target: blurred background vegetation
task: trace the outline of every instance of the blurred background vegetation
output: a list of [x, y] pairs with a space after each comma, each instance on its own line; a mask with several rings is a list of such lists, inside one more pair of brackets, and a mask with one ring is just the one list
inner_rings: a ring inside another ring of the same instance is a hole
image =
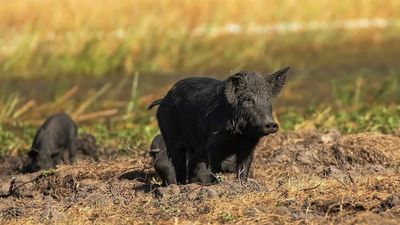
[[62, 110], [71, 114], [81, 127], [81, 131], [94, 133], [102, 143], [128, 151], [147, 147], [150, 138], [158, 131], [154, 113], [143, 110], [150, 101], [163, 95], [173, 82], [182, 77], [200, 75], [223, 78], [238, 70], [254, 70], [267, 73], [287, 65], [291, 66], [291, 73], [286, 91], [275, 104], [276, 117], [284, 129], [325, 129], [336, 128], [345, 133], [372, 131], [390, 133], [398, 129], [400, 114], [399, 93], [400, 65], [400, 0], [313, 1], [309, 0], [227, 1], [129, 0], [110, 1], [71, 0], [1, 1], [0, 14], [0, 154], [15, 154], [28, 149], [35, 130], [48, 115]]

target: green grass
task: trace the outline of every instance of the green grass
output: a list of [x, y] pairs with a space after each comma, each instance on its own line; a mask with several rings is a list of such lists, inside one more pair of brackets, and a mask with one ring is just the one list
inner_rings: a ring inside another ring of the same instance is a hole
[[[303, 107], [297, 106], [279, 105], [276, 109], [278, 119], [281, 125], [281, 130], [295, 130], [314, 129], [327, 130], [335, 128], [344, 133], [373, 132], [391, 133], [400, 128], [400, 105], [396, 104], [386, 104], [381, 102], [371, 103], [365, 99], [365, 93], [360, 91], [359, 95], [354, 95], [357, 89], [348, 88], [346, 89], [342, 88], [339, 95], [333, 93], [331, 97], [336, 98], [330, 105], [323, 103], [312, 105], [307, 105]], [[141, 152], [147, 149], [153, 136], [159, 132], [153, 112], [144, 110], [144, 105], [138, 105], [135, 109], [135, 114], [130, 116], [123, 114], [114, 118], [95, 120], [80, 124], [80, 133], [90, 133], [94, 135], [100, 144], [117, 150], [123, 153]], [[14, 131], [10, 131], [0, 126], [0, 142], [3, 147], [0, 152], [0, 156], [14, 152], [18, 152], [22, 153], [28, 150], [36, 129], [39, 125], [34, 125], [27, 122], [15, 120], [13, 123], [8, 125]]]
[[[399, 75], [395, 73], [390, 73], [385, 78], [381, 75], [378, 80], [376, 77], [360, 76], [355, 76], [350, 74], [346, 74], [341, 78], [338, 77], [330, 81], [325, 78], [325, 84], [330, 83], [330, 85], [321, 86], [319, 90], [311, 92], [314, 94], [325, 96], [317, 102], [310, 103], [306, 100], [315, 98], [317, 96], [303, 96], [301, 103], [294, 107], [289, 105], [283, 105], [279, 108], [278, 117], [281, 124], [284, 129], [294, 130], [305, 129], [318, 129], [327, 130], [335, 127], [344, 133], [373, 132], [391, 133], [395, 130], [400, 128], [400, 106], [397, 101], [399, 97], [398, 89], [399, 85]], [[294, 95], [303, 90], [298, 88], [289, 94]], [[313, 88], [312, 84], [301, 88]], [[312, 83], [312, 78], [308, 78]], [[320, 90], [325, 88], [325, 91]]]
[[302, 114], [296, 113], [296, 109], [290, 108], [282, 112], [279, 116], [279, 120], [281, 121], [281, 125], [284, 130], [318, 129], [323, 130], [327, 130], [335, 128], [344, 133], [374, 132], [391, 133], [400, 127], [400, 106], [370, 105], [365, 104], [364, 106], [354, 109], [343, 108], [336, 111], [330, 107], [313, 109], [308, 110], [307, 113]]

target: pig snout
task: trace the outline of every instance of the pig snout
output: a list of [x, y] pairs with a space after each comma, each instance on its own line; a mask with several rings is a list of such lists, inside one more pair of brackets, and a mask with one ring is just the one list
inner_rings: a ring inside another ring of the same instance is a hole
[[278, 131], [279, 127], [279, 126], [276, 122], [272, 121], [267, 121], [265, 124], [265, 125], [263, 129], [263, 133], [267, 135], [269, 134], [276, 133]]
[[265, 136], [270, 134], [275, 133], [279, 130], [279, 125], [270, 117], [272, 116], [268, 116], [264, 117], [259, 117], [258, 121], [252, 126], [254, 127], [256, 132], [261, 136]]

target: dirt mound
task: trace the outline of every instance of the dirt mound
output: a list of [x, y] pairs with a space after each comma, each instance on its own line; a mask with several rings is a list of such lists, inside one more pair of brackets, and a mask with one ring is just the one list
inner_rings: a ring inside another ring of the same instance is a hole
[[[153, 169], [148, 169], [152, 159], [141, 152], [129, 156], [105, 157], [98, 162], [91, 160], [81, 160], [73, 165], [60, 165], [56, 169], [29, 174], [0, 175], [0, 223], [11, 224], [38, 223], [77, 224], [88, 223], [105, 224], [166, 223], [258, 223], [267, 224], [274, 220], [276, 224], [311, 223], [383, 224], [398, 224], [400, 216], [400, 179], [399, 154], [400, 138], [389, 135], [367, 133], [351, 135], [341, 135], [335, 130], [328, 132], [312, 131], [280, 133], [264, 138], [258, 146], [252, 169], [252, 179], [244, 184], [238, 183], [234, 174], [217, 174], [221, 183], [208, 186], [201, 186], [197, 184], [160, 186], [160, 181]], [[2, 169], [11, 166], [19, 167], [18, 157], [3, 158]]]
[[370, 224], [389, 225], [398, 225], [399, 223], [400, 222], [396, 219], [392, 218], [387, 218], [381, 215], [366, 213], [368, 214], [364, 214], [358, 215], [354, 218], [344, 224], [351, 225], [365, 225]]
[[[179, 186], [173, 185], [164, 188], [152, 183], [157, 179], [154, 171], [144, 169], [148, 163], [145, 159], [123, 159], [112, 162], [103, 162], [99, 164], [84, 162], [69, 166], [61, 166], [56, 169], [29, 174], [19, 175], [18, 177], [8, 176], [2, 176], [0, 195], [2, 199], [0, 206], [0, 215], [7, 220], [27, 218], [33, 216], [40, 222], [55, 222], [65, 219], [68, 212], [72, 209], [81, 205], [101, 207], [115, 207], [122, 206], [126, 207], [134, 205], [143, 200], [151, 203], [151, 207], [160, 211], [155, 217], [164, 220], [177, 215], [194, 216], [199, 213], [203, 214], [209, 212], [206, 202], [213, 198], [228, 198], [249, 193], [258, 193], [265, 192], [266, 188], [261, 186], [254, 181], [250, 181], [244, 185], [239, 184], [233, 176], [225, 177], [226, 181], [219, 184], [208, 186], [203, 186], [196, 184], [191, 184]], [[11, 204], [18, 199], [22, 204]]]
[[364, 134], [359, 134], [349, 135], [345, 136], [338, 141], [332, 148], [334, 152], [334, 156], [340, 165], [346, 168], [350, 168], [354, 166], [372, 164], [383, 164], [396, 162], [400, 160], [400, 138], [394, 136], [372, 133], [366, 133]]
[[336, 173], [336, 174], [346, 172], [353, 170], [360, 173], [381, 172], [391, 165], [398, 165], [400, 161], [400, 138], [390, 135], [386, 135], [374, 133], [367, 133], [341, 136], [337, 131], [331, 131], [326, 133], [316, 132], [290, 133], [280, 134], [270, 137], [265, 138], [260, 145], [260, 148], [257, 153], [260, 160], [267, 164], [281, 168], [284, 167], [292, 173], [300, 173], [309, 172], [319, 173], [324, 176]]

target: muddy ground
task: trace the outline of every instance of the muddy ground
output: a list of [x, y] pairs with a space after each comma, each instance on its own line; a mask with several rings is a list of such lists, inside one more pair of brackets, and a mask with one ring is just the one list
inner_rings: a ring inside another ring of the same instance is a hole
[[2, 159], [0, 169], [0, 224], [41, 224], [129, 224], [133, 223], [154, 224], [232, 223], [281, 224], [400, 224], [400, 138], [395, 135], [368, 133], [341, 135], [336, 131], [325, 133], [317, 131], [279, 133], [265, 138], [259, 144], [253, 165], [251, 179], [247, 184], [241, 185], [237, 182], [233, 174], [218, 174], [221, 183], [209, 186], [202, 186], [195, 184], [176, 186], [160, 187], [158, 177], [150, 167], [151, 159], [143, 152], [128, 156], [103, 156], [101, 162], [94, 162], [88, 159], [79, 161], [76, 165], [61, 165], [57, 169], [29, 174], [16, 174], [21, 165], [21, 158], [11, 157]]

